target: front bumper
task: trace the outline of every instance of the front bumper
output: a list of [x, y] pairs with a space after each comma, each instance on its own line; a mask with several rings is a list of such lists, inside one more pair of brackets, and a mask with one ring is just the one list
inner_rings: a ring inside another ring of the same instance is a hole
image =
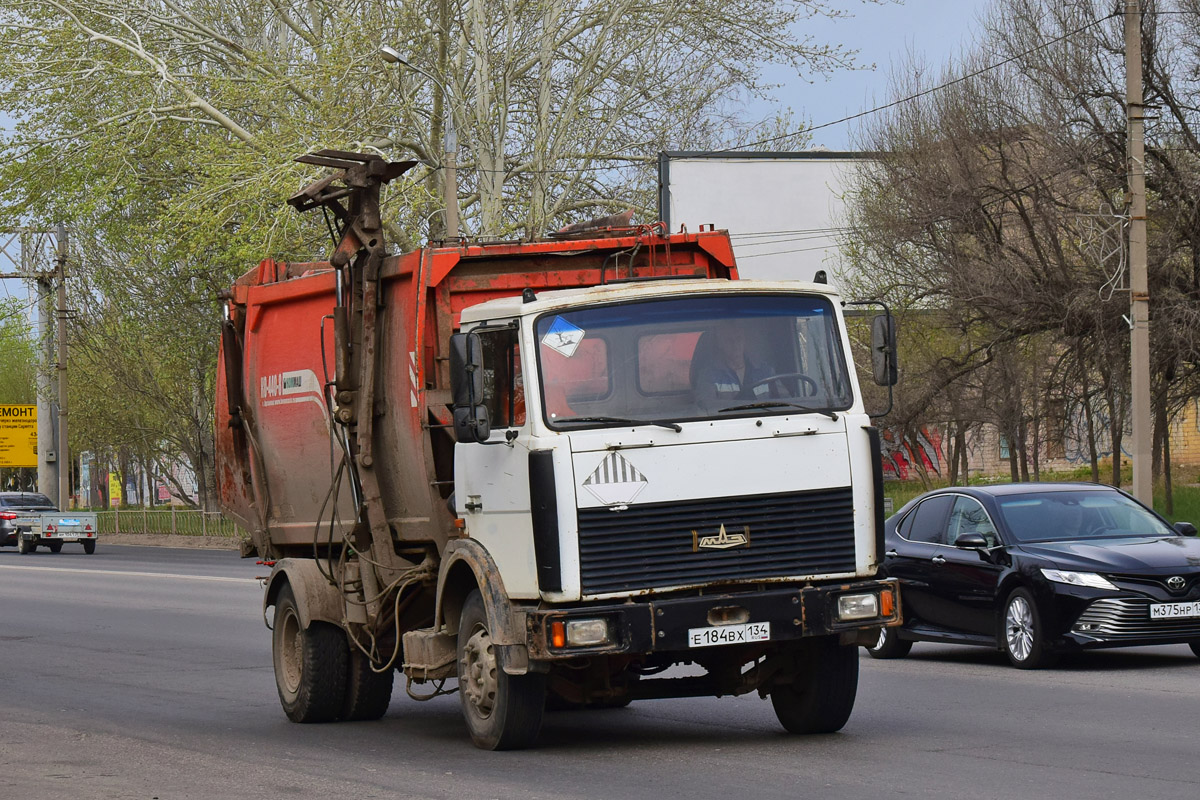
[[[756, 643], [764, 645], [816, 636], [855, 632], [900, 623], [899, 585], [895, 578], [820, 586], [791, 587], [759, 592], [727, 593], [657, 599], [649, 598], [610, 605], [593, 605], [568, 608], [540, 609], [527, 614], [527, 640], [530, 658], [539, 660], [572, 658], [591, 655], [625, 654], [634, 655], [694, 650], [689, 645], [689, 629], [714, 627], [713, 619], [730, 620], [727, 624], [770, 622], [770, 639]], [[552, 626], [556, 623], [596, 619], [607, 620], [610, 640], [601, 645], [555, 647], [552, 643]], [[839, 595], [892, 592], [891, 614], [839, 622], [836, 611]]]
[[1200, 618], [1151, 618], [1149, 608], [1152, 602], [1179, 602], [1168, 600], [1153, 600], [1140, 596], [1125, 594], [1094, 599], [1084, 605], [1062, 637], [1068, 645], [1084, 649], [1200, 642]]

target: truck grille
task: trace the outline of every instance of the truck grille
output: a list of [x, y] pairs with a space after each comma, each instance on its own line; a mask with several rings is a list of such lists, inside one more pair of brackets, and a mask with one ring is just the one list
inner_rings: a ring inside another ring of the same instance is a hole
[[[582, 592], [586, 595], [681, 585], [821, 574], [854, 573], [855, 551], [852, 490], [848, 487], [826, 490], [635, 505], [619, 512], [604, 508], [578, 510]], [[719, 537], [722, 528], [726, 533], [725, 543], [748, 532], [749, 546], [740, 544], [723, 549], [696, 549], [702, 537]]]
[[1104, 640], [1155, 638], [1173, 639], [1200, 638], [1200, 619], [1151, 619], [1149, 615], [1149, 600], [1129, 600], [1108, 598], [1094, 601], [1078, 618], [1073, 627], [1074, 632]]

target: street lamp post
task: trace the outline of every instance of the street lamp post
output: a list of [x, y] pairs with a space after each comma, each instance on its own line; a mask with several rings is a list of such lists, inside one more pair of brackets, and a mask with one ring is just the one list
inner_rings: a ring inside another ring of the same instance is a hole
[[[444, 174], [443, 197], [445, 205], [445, 217], [446, 239], [453, 239], [459, 237], [459, 213], [456, 172], [456, 160], [457, 142], [453, 110], [443, 113], [443, 168]], [[407, 61], [392, 47], [385, 45], [380, 48], [380, 55], [386, 62], [400, 65], [423, 75], [435, 83], [442, 91], [445, 98], [452, 104], [453, 95], [445, 83], [426, 70]]]

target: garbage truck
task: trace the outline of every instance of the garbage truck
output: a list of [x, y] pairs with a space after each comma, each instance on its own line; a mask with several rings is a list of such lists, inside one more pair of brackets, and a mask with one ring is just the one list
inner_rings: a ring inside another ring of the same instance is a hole
[[[249, 533], [247, 550], [272, 568], [263, 593], [279, 699], [288, 718], [301, 723], [378, 719], [387, 712], [397, 673], [416, 699], [458, 692], [469, 738], [484, 750], [535, 745], [546, 709], [622, 706], [634, 700], [760, 694], [790, 733], [827, 733], [842, 729], [853, 709], [858, 679], [858, 647], [900, 620], [899, 588], [875, 573], [884, 554], [881, 440], [864, 407], [840, 297], [827, 283], [740, 281], [729, 236], [712, 226], [669, 234], [661, 224], [573, 228], [532, 241], [439, 241], [404, 253], [389, 245], [380, 207], [381, 188], [414, 164], [326, 149], [297, 160], [333, 170], [288, 200], [298, 210], [324, 213], [334, 244], [328, 260], [300, 263], [265, 259], [222, 292], [223, 322], [218, 368], [216, 465], [221, 508]], [[895, 330], [889, 315], [870, 319], [873, 379], [884, 386], [895, 382]]]

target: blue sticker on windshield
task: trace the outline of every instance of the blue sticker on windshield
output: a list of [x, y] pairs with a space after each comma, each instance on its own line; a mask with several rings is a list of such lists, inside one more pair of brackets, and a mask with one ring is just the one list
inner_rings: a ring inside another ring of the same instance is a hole
[[574, 353], [586, 335], [584, 330], [578, 327], [559, 316], [555, 318], [547, 332], [541, 340], [541, 344], [555, 351], [568, 358], [572, 357]]

